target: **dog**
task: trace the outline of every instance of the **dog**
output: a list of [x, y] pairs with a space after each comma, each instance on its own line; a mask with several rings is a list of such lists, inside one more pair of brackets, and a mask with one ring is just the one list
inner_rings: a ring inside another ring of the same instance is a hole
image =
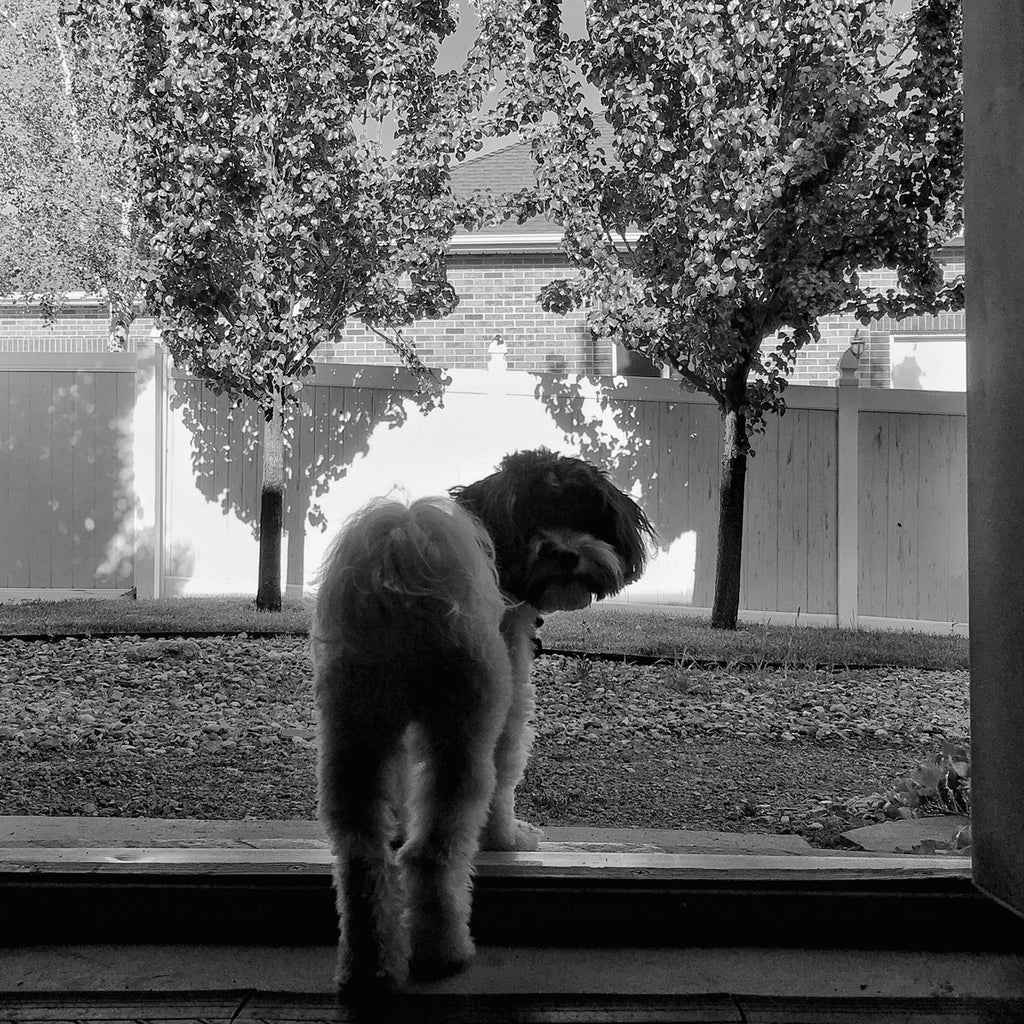
[[473, 484], [410, 504], [379, 498], [350, 520], [329, 551], [321, 573], [311, 639], [317, 714], [318, 812], [330, 839], [339, 928], [336, 982], [349, 992], [399, 988], [411, 977], [424, 981], [464, 969], [475, 953], [470, 927], [473, 861], [477, 850], [536, 850], [542, 831], [515, 815], [515, 792], [531, 749], [534, 691], [530, 676], [538, 623], [545, 612], [586, 607], [640, 577], [654, 531], [641, 507], [591, 464], [541, 449], [508, 455], [495, 473]]

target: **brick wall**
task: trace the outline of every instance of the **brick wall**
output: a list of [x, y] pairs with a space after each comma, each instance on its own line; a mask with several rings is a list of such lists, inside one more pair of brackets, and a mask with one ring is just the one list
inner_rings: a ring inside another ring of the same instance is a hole
[[[428, 365], [451, 368], [480, 368], [487, 365], [489, 346], [499, 332], [505, 343], [509, 369], [560, 373], [610, 373], [611, 365], [610, 345], [597, 346], [585, 328], [583, 312], [561, 316], [544, 312], [535, 299], [544, 284], [571, 273], [562, 256], [541, 254], [457, 255], [449, 260], [449, 278], [461, 301], [451, 316], [443, 320], [418, 322], [406, 331]], [[64, 309], [53, 327], [46, 327], [36, 309], [8, 305], [0, 307], [0, 351], [101, 352], [107, 348], [106, 311], [98, 306], [77, 306]], [[352, 363], [396, 364], [401, 360], [382, 339], [355, 323], [336, 342], [322, 344], [320, 358]], [[132, 325], [131, 338], [142, 336], [151, 329], [152, 321], [142, 317]]]
[[[106, 351], [108, 335], [107, 309], [98, 305], [71, 305], [62, 310], [53, 325], [46, 325], [37, 308], [0, 303], [0, 352], [90, 353]], [[140, 318], [132, 327], [132, 336], [137, 337], [148, 332], [152, 326], [152, 319]]]
[[[865, 343], [861, 357], [859, 375], [862, 385], [888, 388], [891, 383], [890, 334], [948, 334], [966, 336], [964, 311], [954, 313], [908, 318], [899, 321], [886, 317], [864, 327], [852, 317], [827, 318], [819, 322], [821, 340], [802, 351], [797, 360], [791, 379], [795, 383], [833, 385], [838, 378], [837, 363], [853, 339], [854, 331], [860, 330], [859, 339]], [[881, 270], [860, 274], [862, 285], [882, 290], [896, 287], [896, 275], [893, 271]], [[939, 256], [945, 278], [949, 280], [964, 271], [962, 250], [944, 250]]]
[[[597, 346], [586, 328], [583, 311], [562, 316], [543, 311], [535, 298], [546, 283], [573, 273], [563, 257], [549, 254], [456, 255], [449, 259], [448, 276], [460, 299], [457, 309], [445, 320], [418, 322], [405, 332], [427, 364], [452, 368], [481, 368], [487, 366], [489, 345], [500, 332], [505, 345], [509, 369], [562, 373], [610, 373], [611, 362], [610, 345]], [[359, 325], [351, 325], [338, 342], [321, 347], [322, 354], [345, 362], [396, 363], [400, 360], [383, 341]]]
[[[611, 372], [611, 345], [595, 343], [586, 329], [582, 311], [561, 316], [544, 312], [535, 299], [544, 284], [573, 272], [561, 255], [560, 254], [455, 254], [449, 260], [449, 278], [461, 300], [456, 310], [446, 320], [418, 322], [406, 331], [428, 366], [455, 368], [479, 368], [487, 365], [489, 345], [499, 333], [505, 344], [509, 369], [562, 373], [606, 374]], [[862, 383], [878, 387], [890, 386], [890, 333], [965, 333], [963, 312], [896, 322], [887, 318], [863, 329], [852, 317], [828, 318], [820, 322], [821, 340], [801, 352], [791, 379], [800, 384], [835, 384], [838, 364], [858, 328], [865, 343], [860, 372]], [[94, 305], [65, 309], [52, 328], [44, 325], [36, 310], [0, 305], [0, 351], [104, 352], [107, 340], [105, 310]], [[351, 363], [398, 364], [399, 358], [382, 339], [355, 323], [336, 341], [321, 345], [320, 358]], [[863, 275], [873, 287], [893, 287], [896, 279], [891, 272], [881, 271]], [[942, 261], [947, 278], [963, 270], [962, 254], [956, 250]], [[142, 317], [132, 326], [131, 339], [147, 334], [153, 323]]]

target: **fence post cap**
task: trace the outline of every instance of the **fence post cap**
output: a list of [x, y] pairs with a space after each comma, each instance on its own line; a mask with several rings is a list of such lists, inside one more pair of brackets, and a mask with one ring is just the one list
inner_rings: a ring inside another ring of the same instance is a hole
[[843, 354], [838, 363], [839, 377], [838, 384], [841, 386], [859, 386], [859, 380], [857, 376], [857, 371], [859, 367], [859, 356], [856, 354], [851, 346]]
[[501, 373], [508, 369], [507, 362], [507, 347], [500, 333], [495, 335], [488, 347], [488, 363], [487, 367], [488, 371]]

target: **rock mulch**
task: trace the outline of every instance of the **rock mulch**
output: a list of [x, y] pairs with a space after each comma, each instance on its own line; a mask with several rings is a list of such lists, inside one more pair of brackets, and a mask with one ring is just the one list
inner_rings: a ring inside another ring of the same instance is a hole
[[[968, 739], [968, 673], [898, 669], [731, 671], [595, 662], [548, 656], [537, 661], [537, 743], [521, 792], [521, 812], [541, 824], [711, 829], [802, 834], [818, 846], [835, 846], [842, 831], [879, 819], [879, 794], [913, 770], [945, 740]], [[0, 643], [0, 813], [233, 818], [302, 818], [314, 815], [315, 742], [307, 645], [303, 638], [258, 639], [242, 636], [197, 640], [103, 639]]]

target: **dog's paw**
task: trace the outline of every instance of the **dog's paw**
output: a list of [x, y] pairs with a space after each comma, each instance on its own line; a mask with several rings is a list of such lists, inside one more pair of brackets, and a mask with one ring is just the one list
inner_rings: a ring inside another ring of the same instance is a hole
[[414, 933], [412, 937], [413, 952], [409, 964], [409, 972], [411, 980], [423, 982], [438, 980], [459, 973], [468, 967], [475, 955], [475, 945], [467, 927], [463, 926], [452, 931], [444, 930], [438, 932], [427, 930]]
[[409, 979], [408, 975], [404, 975], [401, 980], [385, 975], [357, 975], [335, 976], [338, 997], [343, 1000], [355, 1004], [378, 1004], [383, 1000], [400, 995]]
[[513, 819], [511, 823], [504, 823], [499, 827], [489, 826], [482, 835], [480, 846], [481, 850], [527, 852], [536, 851], [543, 836], [543, 832], [540, 828], [520, 819]]
[[339, 994], [347, 998], [374, 998], [401, 991], [409, 979], [408, 950], [396, 951], [387, 961], [382, 961], [378, 951], [360, 951], [363, 955], [352, 955], [352, 951], [343, 945], [339, 945], [335, 966], [334, 979]]
[[473, 953], [461, 955], [443, 955], [437, 951], [414, 956], [410, 962], [410, 979], [417, 982], [427, 982], [436, 981], [459, 973], [465, 970], [473, 960]]

